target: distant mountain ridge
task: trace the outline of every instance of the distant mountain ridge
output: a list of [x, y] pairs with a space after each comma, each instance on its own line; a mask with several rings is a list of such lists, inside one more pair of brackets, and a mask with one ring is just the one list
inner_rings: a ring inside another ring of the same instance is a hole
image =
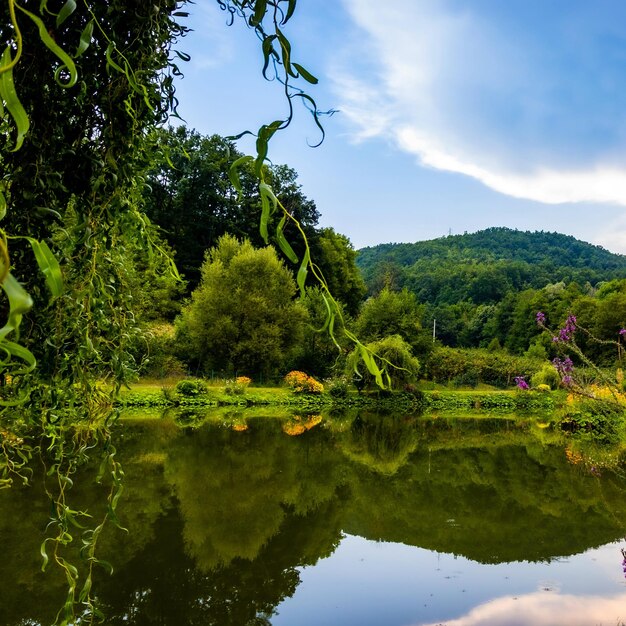
[[359, 250], [357, 262], [371, 291], [376, 291], [386, 284], [396, 288], [406, 287], [415, 293], [421, 301], [435, 303], [469, 300], [476, 303], [497, 301], [508, 291], [518, 291], [528, 288], [541, 288], [550, 283], [576, 282], [582, 286], [626, 277], [626, 255], [614, 254], [603, 248], [560, 233], [520, 231], [502, 227], [493, 227], [475, 233], [449, 236], [414, 243], [384, 244]]

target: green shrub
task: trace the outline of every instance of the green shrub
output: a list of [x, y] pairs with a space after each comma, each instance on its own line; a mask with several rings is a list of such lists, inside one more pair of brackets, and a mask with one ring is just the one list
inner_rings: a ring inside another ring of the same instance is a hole
[[560, 377], [555, 367], [550, 364], [545, 364], [542, 368], [531, 377], [531, 382], [532, 386], [537, 388], [541, 385], [546, 385], [551, 389], [557, 389], [560, 383]]
[[180, 381], [176, 384], [175, 391], [180, 395], [187, 397], [193, 397], [207, 393], [207, 389], [206, 385], [203, 381], [195, 379], [186, 379]]
[[328, 390], [329, 394], [334, 398], [345, 398], [348, 394], [348, 384], [345, 378], [333, 380]]
[[540, 369], [545, 362], [532, 358], [511, 355], [503, 351], [490, 351], [482, 349], [465, 349], [446, 347], [438, 347], [429, 356], [426, 366], [427, 376], [437, 383], [455, 383], [464, 385], [487, 384], [502, 388], [512, 386], [515, 376], [521, 376], [528, 379]]
[[[398, 335], [392, 335], [380, 340], [368, 343], [367, 348], [376, 356], [380, 368], [385, 370], [389, 377], [392, 389], [401, 389], [408, 384], [412, 384], [416, 382], [420, 367], [419, 360], [413, 356], [410, 345]], [[365, 366], [358, 351], [355, 350], [347, 356], [345, 376], [352, 377], [357, 389], [364, 387], [372, 388], [376, 385], [374, 377]], [[382, 380], [387, 381], [384, 374]], [[355, 375], [356, 370], [360, 375]]]

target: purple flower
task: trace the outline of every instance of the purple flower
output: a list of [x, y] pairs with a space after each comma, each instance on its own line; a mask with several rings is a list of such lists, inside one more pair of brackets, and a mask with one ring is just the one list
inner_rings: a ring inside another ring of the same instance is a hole
[[568, 342], [571, 340], [574, 333], [576, 329], [576, 317], [573, 315], [569, 315], [567, 319], [564, 327], [560, 329], [558, 335], [552, 338], [553, 342]]
[[574, 370], [574, 365], [570, 357], [568, 356], [563, 359], [557, 358], [559, 357], [553, 359], [552, 363], [555, 368], [562, 375], [569, 374]]
[[544, 325], [546, 317], [546, 316], [543, 312], [539, 311], [538, 311], [536, 315], [536, 323], [540, 326]]
[[574, 369], [574, 365], [570, 357], [568, 356], [563, 359], [557, 357], [552, 360], [553, 365], [561, 377], [561, 381], [564, 386], [571, 386], [573, 383], [573, 379], [571, 375]]
[[626, 335], [626, 328], [622, 328], [619, 332], [619, 335], [622, 336]]
[[523, 376], [518, 376], [514, 378], [514, 382], [515, 382], [518, 389], [524, 390], [528, 390], [530, 387]]

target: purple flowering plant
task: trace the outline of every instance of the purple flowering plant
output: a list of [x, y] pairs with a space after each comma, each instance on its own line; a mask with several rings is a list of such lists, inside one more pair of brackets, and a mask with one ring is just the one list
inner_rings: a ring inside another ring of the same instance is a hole
[[546, 314], [539, 310], [535, 317], [538, 327], [551, 334], [553, 345], [562, 354], [552, 360], [552, 364], [561, 378], [561, 384], [572, 392], [590, 399], [594, 398], [594, 393], [584, 381], [581, 375], [578, 375], [571, 356], [562, 353], [566, 350], [572, 354], [579, 362], [589, 370], [593, 371], [595, 379], [604, 387], [609, 390], [616, 404], [620, 406], [620, 398], [621, 388], [619, 384], [619, 374], [614, 379], [601, 369], [585, 354], [576, 341], [577, 332], [583, 333], [587, 340], [596, 343], [612, 345], [617, 346], [618, 360], [621, 365], [623, 352], [622, 339], [626, 342], [626, 327], [619, 330], [617, 334], [617, 340], [604, 340], [596, 338], [586, 329], [580, 326], [575, 315], [570, 313], [567, 317], [564, 325], [556, 331], [549, 328], [546, 323]]
[[530, 389], [530, 387], [524, 376], [518, 376], [514, 378], [514, 381], [518, 389], [522, 390], [526, 390]]

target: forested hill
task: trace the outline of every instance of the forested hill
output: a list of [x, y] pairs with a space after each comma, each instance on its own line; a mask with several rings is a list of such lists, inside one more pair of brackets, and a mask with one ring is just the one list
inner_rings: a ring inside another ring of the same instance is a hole
[[371, 291], [377, 292], [385, 285], [397, 288], [406, 287], [415, 293], [422, 302], [439, 303], [450, 303], [469, 300], [477, 304], [498, 301], [509, 291], [518, 291], [529, 288], [541, 288], [550, 283], [578, 283], [582, 288], [587, 282], [592, 285], [617, 278], [626, 278], [626, 256], [612, 253], [602, 248], [559, 233], [521, 231], [500, 227], [467, 234], [450, 236], [411, 244], [384, 244], [359, 250], [357, 262]]

